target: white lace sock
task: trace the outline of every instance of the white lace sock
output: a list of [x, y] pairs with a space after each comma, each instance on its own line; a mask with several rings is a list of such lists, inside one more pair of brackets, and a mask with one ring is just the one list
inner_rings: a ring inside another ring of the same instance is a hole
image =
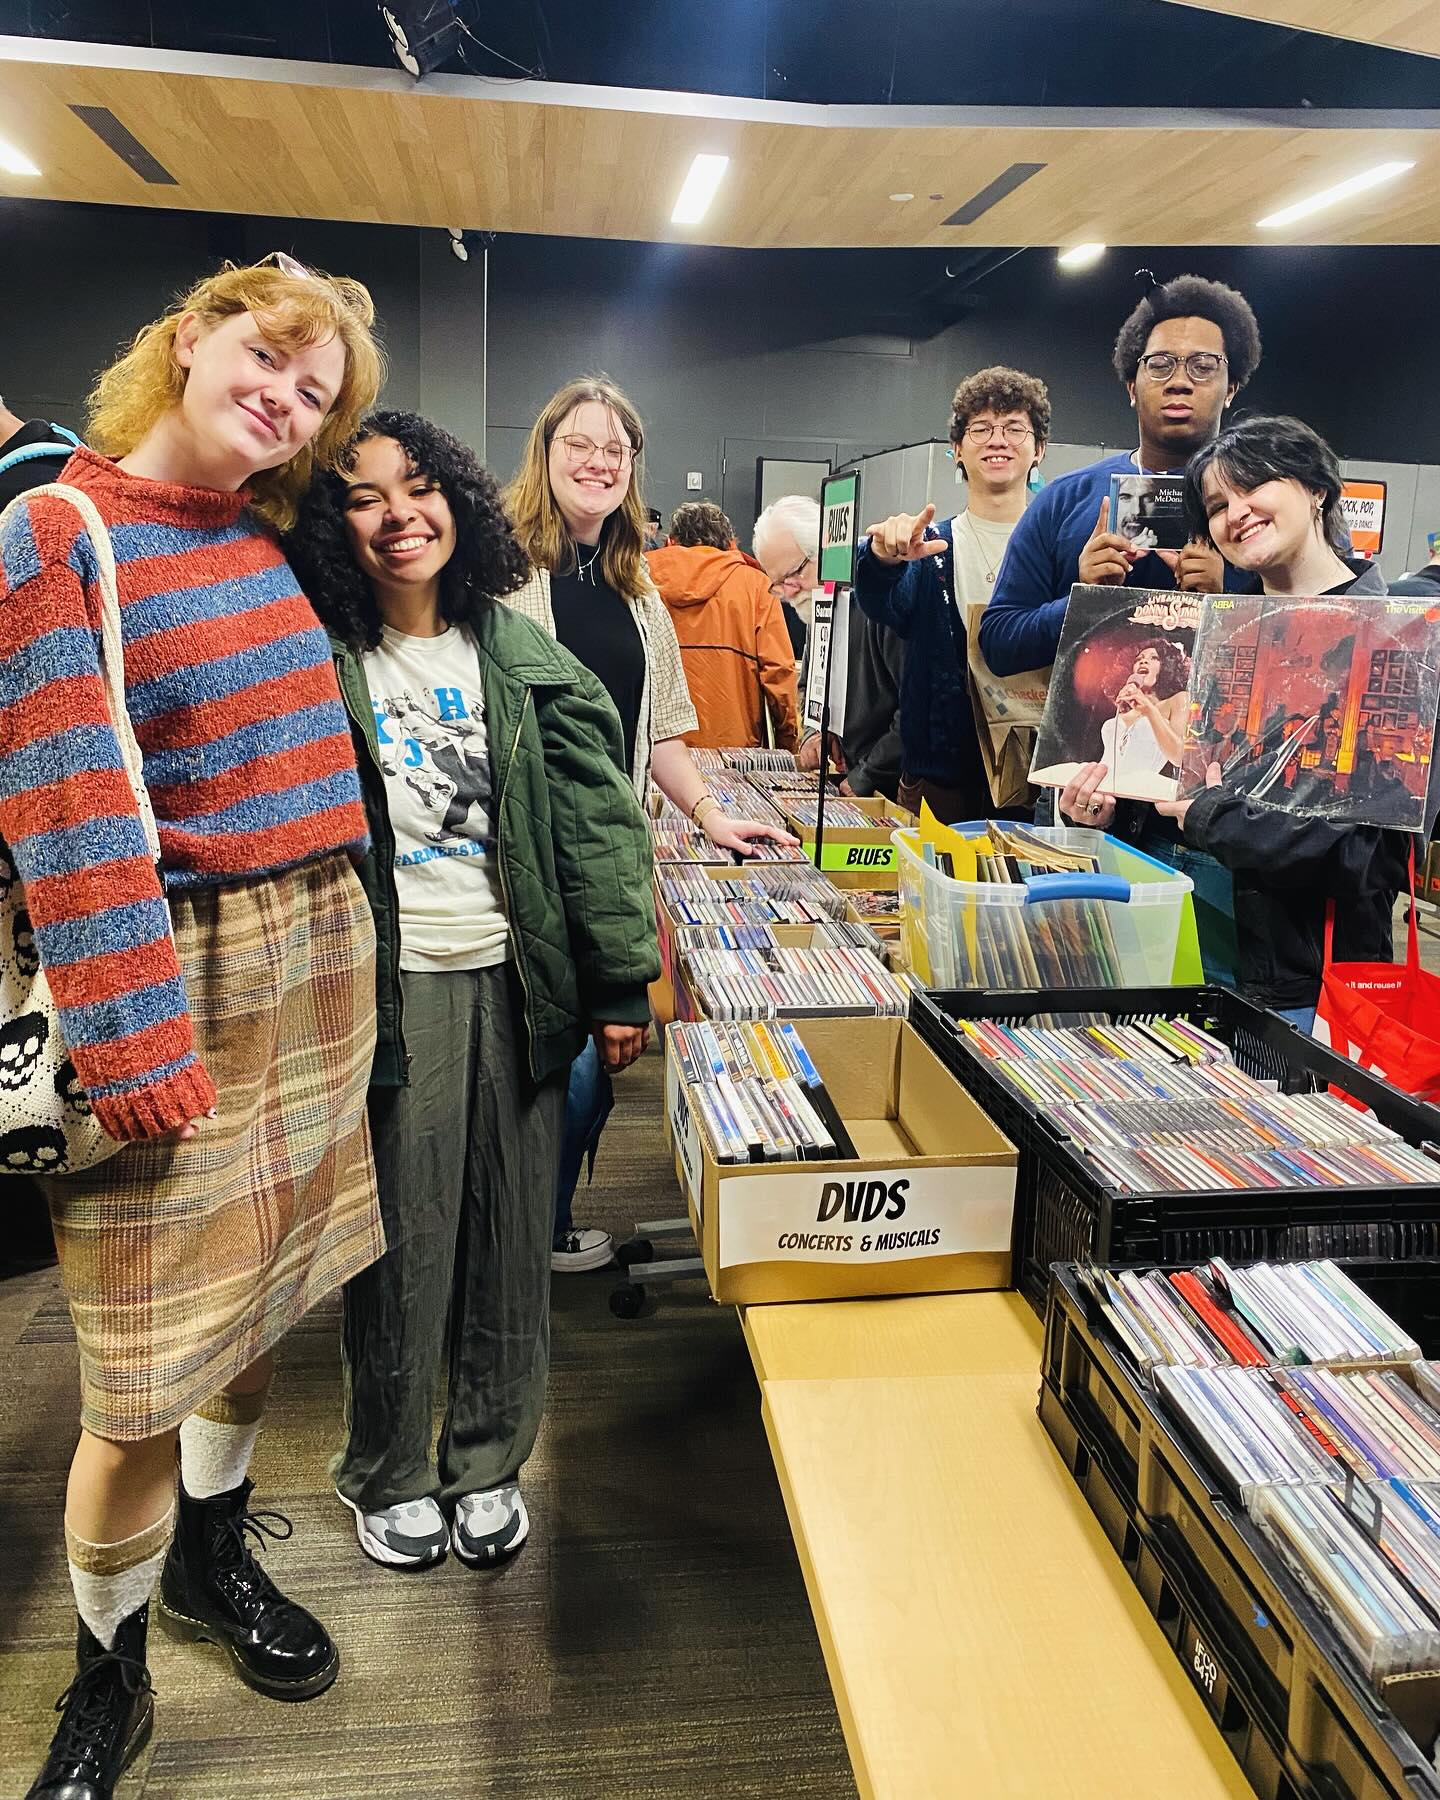
[[232, 1395], [222, 1392], [197, 1413], [186, 1419], [180, 1429], [181, 1476], [186, 1493], [198, 1500], [233, 1491], [246, 1478], [268, 1392], [268, 1387], [252, 1394]]
[[113, 1647], [117, 1626], [148, 1600], [157, 1580], [173, 1534], [176, 1511], [173, 1504], [162, 1518], [129, 1538], [110, 1544], [94, 1544], [65, 1529], [69, 1569], [78, 1614], [99, 1643], [107, 1650]]

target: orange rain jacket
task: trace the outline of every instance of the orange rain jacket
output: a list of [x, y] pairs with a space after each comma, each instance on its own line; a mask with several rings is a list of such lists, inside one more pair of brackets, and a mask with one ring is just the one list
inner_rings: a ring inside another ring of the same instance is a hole
[[649, 569], [674, 622], [690, 694], [700, 724], [684, 736], [693, 747], [755, 746], [764, 743], [763, 715], [768, 708], [777, 747], [794, 751], [798, 741], [797, 690], [794, 658], [780, 603], [769, 592], [765, 575], [736, 548], [670, 545], [646, 555]]

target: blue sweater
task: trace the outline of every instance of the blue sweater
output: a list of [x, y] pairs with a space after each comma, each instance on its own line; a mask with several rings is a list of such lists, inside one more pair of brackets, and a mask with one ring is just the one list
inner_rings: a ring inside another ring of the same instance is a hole
[[[991, 670], [1002, 676], [1048, 667], [1054, 659], [1072, 585], [1077, 581], [1079, 556], [1095, 529], [1102, 501], [1108, 496], [1112, 474], [1135, 472], [1131, 453], [1120, 453], [1058, 478], [1035, 498], [1014, 529], [980, 628], [980, 649]], [[1173, 573], [1160, 557], [1150, 552], [1135, 562], [1124, 585], [1143, 588], [1174, 589]], [[1252, 578], [1226, 565], [1225, 590], [1243, 591], [1252, 584]]]
[[900, 731], [904, 777], [963, 789], [973, 795], [974, 816], [984, 816], [990, 807], [989, 788], [979, 750], [966, 677], [966, 639], [953, 599], [952, 520], [945, 520], [927, 530], [926, 537], [944, 540], [948, 554], [910, 563], [884, 564], [871, 554], [867, 539], [857, 560], [854, 597], [866, 615], [907, 642], [900, 693]]

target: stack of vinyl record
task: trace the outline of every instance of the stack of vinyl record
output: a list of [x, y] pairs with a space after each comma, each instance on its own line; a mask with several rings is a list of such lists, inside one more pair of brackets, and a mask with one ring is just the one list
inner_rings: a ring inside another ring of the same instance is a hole
[[710, 942], [676, 951], [682, 979], [700, 1012], [714, 1021], [838, 1015], [903, 1017], [908, 1009], [908, 991], [869, 950], [826, 944], [804, 947], [747, 942], [717, 943], [709, 932]]
[[733, 925], [776, 923], [804, 923], [845, 916], [847, 898], [808, 863], [763, 865], [757, 868], [738, 868], [732, 877], [716, 880], [679, 865], [662, 869], [657, 875], [657, 893], [676, 923], [692, 925]]
[[1420, 1345], [1376, 1305], [1335, 1262], [1329, 1260], [1234, 1267], [1218, 1257], [1200, 1268], [1172, 1271], [1082, 1267], [1078, 1277], [1099, 1305], [1111, 1329], [1142, 1368], [1310, 1365], [1358, 1361], [1413, 1362], [1421, 1357]]
[[1309, 1592], [1373, 1681], [1404, 1671], [1440, 1670], [1440, 1366], [1422, 1359], [1416, 1341], [1332, 1262], [1231, 1266], [1217, 1259], [1199, 1269], [1173, 1272], [1082, 1269], [1081, 1276], [1117, 1339], [1144, 1368], [1160, 1400], [1244, 1505], [1281, 1561]]
[[730, 852], [719, 847], [674, 808], [673, 815], [649, 820], [653, 860], [658, 865], [683, 864], [723, 865], [733, 863], [734, 859]]
[[855, 1149], [794, 1024], [720, 1024], [703, 1022], [672, 1025], [669, 1038], [692, 1106], [699, 1117], [714, 1160], [725, 1163], [855, 1158]]
[[753, 774], [794, 775], [799, 769], [794, 753], [782, 749], [759, 746], [723, 747], [714, 753], [722, 764], [740, 772], [748, 778]]
[[1003, 1082], [1045, 1112], [1090, 1159], [1105, 1184], [1127, 1194], [1260, 1189], [1375, 1187], [1431, 1183], [1440, 1178], [1440, 1165], [1373, 1117], [1328, 1094], [1279, 1095], [1239, 1070], [1221, 1043], [1181, 1018], [1124, 1025], [1100, 1024], [1054, 1028], [962, 1020], [959, 1027]]
[[[883, 829], [898, 829], [910, 823], [908, 818], [881, 808], [876, 814], [869, 813], [853, 801], [842, 796], [826, 797], [824, 811], [825, 829], [829, 831]], [[785, 809], [792, 822], [809, 830], [816, 830], [820, 808], [818, 795], [790, 793], [785, 800]]]

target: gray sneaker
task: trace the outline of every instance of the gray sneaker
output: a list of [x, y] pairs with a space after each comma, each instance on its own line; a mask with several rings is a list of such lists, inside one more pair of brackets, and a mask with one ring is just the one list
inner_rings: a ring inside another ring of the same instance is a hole
[[359, 1544], [368, 1557], [385, 1566], [412, 1569], [426, 1568], [440, 1562], [445, 1555], [449, 1537], [444, 1516], [434, 1498], [430, 1496], [367, 1513], [337, 1489], [337, 1495], [354, 1514]]
[[456, 1556], [471, 1566], [491, 1566], [507, 1560], [522, 1548], [529, 1531], [528, 1513], [517, 1484], [513, 1482], [461, 1496], [456, 1505], [450, 1542]]

